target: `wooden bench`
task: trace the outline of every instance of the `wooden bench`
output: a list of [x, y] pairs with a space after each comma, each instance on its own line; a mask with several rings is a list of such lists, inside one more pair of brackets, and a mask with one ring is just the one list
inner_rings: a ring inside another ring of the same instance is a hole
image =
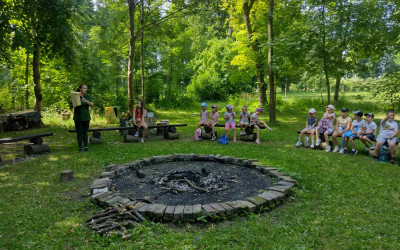
[[[92, 132], [92, 136], [90, 138], [90, 143], [102, 143], [101, 133], [99, 132], [106, 131], [114, 131], [118, 130], [123, 135], [126, 142], [139, 142], [139, 137], [134, 136], [138, 130], [134, 127], [112, 127], [110, 128], [97, 128], [89, 129], [88, 132]], [[148, 126], [148, 129], [156, 128], [157, 129], [162, 129], [162, 134], [165, 139], [179, 139], [179, 133], [177, 133], [177, 127], [183, 127], [188, 125], [186, 124], [169, 124], [167, 125], [154, 125]], [[138, 132], [140, 137], [143, 129], [144, 128], [140, 128]], [[71, 133], [75, 133], [77, 131], [74, 129], [67, 131]]]
[[[244, 135], [240, 135], [240, 140], [247, 141], [255, 141], [257, 138], [256, 134], [254, 131], [254, 126], [250, 126], [250, 125], [245, 129], [245, 133]], [[204, 126], [205, 134], [203, 134], [203, 139], [211, 139], [212, 135], [212, 128], [207, 126]], [[216, 124], [215, 127], [221, 127], [225, 128], [225, 124]], [[259, 126], [260, 129], [265, 129], [265, 127], [263, 126]], [[236, 128], [240, 129], [240, 125], [239, 127], [237, 123]], [[217, 132], [215, 132], [216, 134], [217, 136]]]
[[[45, 132], [47, 133], [33, 134], [29, 135], [10, 138], [4, 138], [0, 139], [0, 144], [11, 143], [20, 141], [29, 140], [29, 141], [34, 144], [24, 145], [24, 153], [28, 155], [40, 154], [42, 153], [49, 152], [50, 150], [48, 144], [43, 144], [43, 137], [51, 136], [55, 134], [52, 132]], [[1, 158], [0, 156], [0, 160], [1, 162]]]

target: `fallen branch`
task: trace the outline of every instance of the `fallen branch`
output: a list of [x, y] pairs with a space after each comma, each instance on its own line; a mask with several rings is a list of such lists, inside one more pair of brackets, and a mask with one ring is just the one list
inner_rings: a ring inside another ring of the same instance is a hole
[[225, 186], [225, 187], [217, 189], [217, 191], [221, 191], [231, 188], [230, 186]]
[[88, 223], [92, 220], [106, 216], [110, 214], [118, 212], [115, 208], [110, 208], [112, 209], [106, 209], [106, 212], [104, 212], [97, 214], [94, 215], [85, 221], [87, 223]]
[[187, 183], [192, 187], [199, 191], [208, 193], [209, 191], [209, 190], [202, 188], [196, 186], [185, 177], [184, 179], [186, 182]]

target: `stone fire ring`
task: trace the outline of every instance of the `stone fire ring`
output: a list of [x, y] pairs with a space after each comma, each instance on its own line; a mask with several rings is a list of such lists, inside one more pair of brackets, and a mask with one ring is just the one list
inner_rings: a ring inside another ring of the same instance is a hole
[[[166, 221], [195, 221], [200, 218], [226, 216], [230, 216], [247, 212], [253, 213], [258, 212], [263, 212], [271, 209], [282, 202], [288, 195], [291, 188], [295, 185], [296, 181], [282, 172], [280, 172], [275, 168], [263, 165], [254, 159], [245, 159], [227, 156], [215, 155], [199, 155], [191, 153], [192, 154], [180, 154], [156, 156], [145, 158], [121, 165], [111, 165], [106, 167], [106, 171], [101, 174], [100, 179], [95, 180], [91, 186], [91, 200], [103, 207], [109, 207], [128, 206], [135, 209], [142, 215], [150, 219]], [[274, 179], [275, 185], [271, 185], [265, 192], [240, 200], [235, 200], [221, 203], [205, 204], [197, 204], [193, 205], [185, 204], [173, 206], [161, 204], [150, 204], [136, 201], [119, 195], [109, 190], [112, 183], [112, 179], [127, 171], [129, 171], [150, 165], [163, 163], [172, 161], [213, 161], [258, 169], [262, 173], [268, 175]]]

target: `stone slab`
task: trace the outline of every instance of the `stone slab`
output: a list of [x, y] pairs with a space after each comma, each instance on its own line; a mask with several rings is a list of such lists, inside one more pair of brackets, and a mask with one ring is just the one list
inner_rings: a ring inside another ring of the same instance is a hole
[[122, 165], [118, 167], [117, 171], [117, 175], [119, 175], [125, 172], [130, 170], [130, 167], [127, 165]]
[[236, 201], [230, 201], [225, 203], [230, 206], [234, 209], [234, 213], [237, 214], [241, 213], [243, 208], [241, 204], [240, 204]]
[[102, 172], [100, 176], [102, 178], [112, 178], [116, 176], [116, 172], [115, 171], [112, 171], [108, 172]]
[[239, 200], [235, 201], [237, 202], [242, 206], [242, 210], [253, 213], [256, 211], [256, 205], [253, 204], [253, 203], [243, 200]]
[[183, 219], [184, 221], [188, 221], [193, 219], [193, 205], [186, 205], [184, 206]]
[[119, 204], [126, 205], [130, 202], [131, 202], [131, 200], [127, 198], [124, 198], [120, 200], [119, 203]]
[[272, 205], [273, 204], [274, 204], [277, 199], [275, 196], [271, 195], [269, 195], [267, 191], [265, 192], [264, 192], [260, 194], [256, 195], [257, 196], [261, 198], [266, 200], [268, 202], [268, 206]]
[[196, 219], [202, 216], [203, 216], [204, 213], [202, 209], [201, 204], [196, 204], [194, 205], [193, 206], [193, 218]]
[[183, 220], [184, 206], [185, 205], [178, 205], [175, 207], [174, 214], [174, 219], [172, 220], [177, 221], [181, 221]]
[[91, 186], [92, 191], [94, 189], [99, 189], [103, 188], [108, 187], [111, 185], [111, 180], [108, 178], [103, 178], [95, 180], [94, 180], [93, 184]]
[[290, 189], [290, 187], [288, 186], [278, 185], [274, 185], [276, 186], [271, 186], [270, 185], [269, 190], [280, 192], [286, 194], [288, 194]]
[[296, 183], [297, 181], [286, 175], [282, 176], [280, 176], [279, 179], [284, 181], [289, 182]]
[[207, 215], [212, 217], [216, 216], [217, 212], [218, 211], [215, 211], [210, 204], [205, 204], [207, 205], [202, 205], [202, 209], [204, 210]]
[[124, 198], [120, 196], [116, 196], [104, 202], [106, 203], [106, 204], [110, 206], [114, 206], [118, 205], [119, 201], [123, 199]]
[[277, 185], [288, 186], [291, 188], [296, 184], [292, 182], [282, 181], [278, 181]]
[[261, 210], [268, 207], [268, 202], [267, 200], [262, 198], [258, 196], [252, 196], [254, 197], [249, 197], [245, 199], [245, 200], [250, 202], [254, 204], [255, 205], [257, 210]]
[[146, 205], [149, 205], [147, 204], [142, 202], [138, 202], [134, 204], [133, 207], [133, 208], [137, 210], [142, 207]]
[[164, 217], [164, 213], [167, 207], [166, 205], [162, 204], [156, 204], [154, 211], [154, 217], [158, 219], [162, 219]]
[[145, 204], [142, 206], [137, 208], [137, 212], [138, 212], [143, 216], [147, 215], [146, 214], [146, 212], [147, 208], [151, 205], [149, 204]]
[[101, 206], [105, 206], [106, 205], [106, 201], [116, 196], [116, 194], [111, 192], [106, 192], [101, 195], [96, 197], [96, 199], [97, 203]]
[[225, 203], [218, 203], [220, 206], [224, 208], [225, 212], [226, 215], [229, 216], [233, 215], [234, 213], [234, 208]]
[[213, 209], [218, 213], [216, 214], [222, 215], [226, 215], [226, 212], [224, 208], [218, 204], [217, 203], [213, 203], [211, 204], [210, 204]]
[[282, 178], [282, 176], [286, 176], [287, 175], [283, 172], [280, 172], [275, 170], [271, 170], [270, 172], [269, 170], [269, 174], [274, 177], [277, 178]]
[[93, 189], [92, 192], [93, 195], [106, 192], [110, 190], [109, 189], [108, 187], [103, 187], [105, 188]]
[[174, 218], [174, 211], [176, 206], [167, 206], [164, 212], [164, 220], [168, 221], [172, 221]]
[[116, 171], [118, 169], [119, 165], [115, 164], [111, 164], [113, 165], [106, 166], [105, 169], [107, 171]]

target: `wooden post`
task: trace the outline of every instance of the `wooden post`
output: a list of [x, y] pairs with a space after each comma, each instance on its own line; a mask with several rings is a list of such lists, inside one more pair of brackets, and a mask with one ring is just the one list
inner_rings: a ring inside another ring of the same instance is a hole
[[96, 138], [92, 136], [91, 136], [89, 140], [90, 144], [102, 144], [103, 142], [102, 138]]
[[241, 140], [246, 141], [255, 141], [257, 137], [255, 133], [251, 134], [249, 134], [241, 135], [240, 138]]
[[74, 171], [72, 170], [63, 170], [61, 173], [61, 180], [62, 182], [66, 182], [70, 181], [74, 179]]
[[140, 138], [141, 137], [137, 137], [132, 135], [126, 134], [128, 135], [125, 135], [124, 141], [127, 142], [132, 143], [136, 142], [135, 143], [139, 142]]
[[167, 139], [171, 140], [178, 139], [179, 139], [179, 133], [172, 133], [168, 132], [164, 134], [164, 138]]
[[24, 145], [24, 153], [28, 155], [32, 155], [39, 154], [47, 152], [50, 152], [50, 149], [48, 144], [43, 144], [39, 145], [35, 144], [31, 144], [29, 145]]

